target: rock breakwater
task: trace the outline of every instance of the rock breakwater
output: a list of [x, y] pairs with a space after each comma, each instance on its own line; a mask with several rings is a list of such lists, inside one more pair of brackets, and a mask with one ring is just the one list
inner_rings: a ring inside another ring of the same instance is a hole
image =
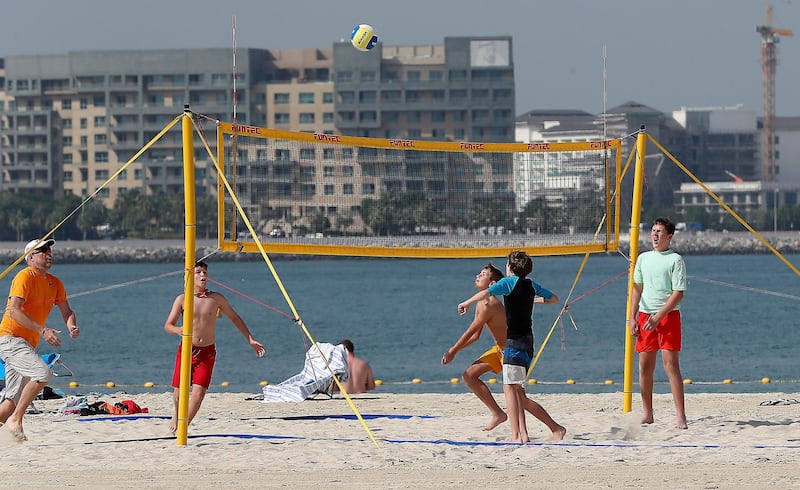
[[[56, 244], [55, 257], [57, 263], [64, 264], [162, 263], [182, 263], [184, 259], [184, 242], [180, 240], [117, 240], [115, 241], [60, 241]], [[749, 233], [707, 233], [677, 234], [673, 240], [673, 249], [684, 255], [710, 255], [767, 254], [771, 252], [757, 237]], [[247, 253], [217, 252], [216, 240], [197, 240], [196, 258], [213, 255], [213, 261], [261, 261], [260, 254]], [[778, 233], [764, 233], [764, 239], [783, 254], [800, 254], [800, 232], [780, 232]], [[24, 244], [13, 242], [0, 242], [0, 260], [9, 265], [19, 258]], [[643, 251], [651, 249], [648, 234], [645, 232], [640, 235], [639, 251]], [[274, 255], [277, 260], [319, 258], [316, 256], [283, 255]], [[629, 252], [629, 236], [622, 235], [620, 248], [624, 254]], [[453, 246], [461, 246], [455, 237]]]

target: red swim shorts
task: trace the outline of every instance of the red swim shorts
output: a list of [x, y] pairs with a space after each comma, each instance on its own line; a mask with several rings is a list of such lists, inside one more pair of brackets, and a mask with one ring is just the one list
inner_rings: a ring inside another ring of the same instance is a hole
[[637, 322], [640, 328], [640, 332], [636, 339], [636, 344], [635, 348], [636, 352], [654, 352], [660, 350], [680, 351], [682, 346], [681, 325], [681, 318], [679, 310], [674, 310], [669, 313], [660, 321], [655, 330], [649, 331], [644, 331], [641, 327], [652, 314], [639, 312]]
[[[210, 386], [216, 355], [215, 345], [211, 345], [202, 347], [192, 347], [191, 379], [191, 384], [201, 385], [206, 388]], [[175, 366], [173, 375], [172, 386], [177, 389], [180, 385], [181, 355], [181, 344], [179, 344], [176, 355]]]

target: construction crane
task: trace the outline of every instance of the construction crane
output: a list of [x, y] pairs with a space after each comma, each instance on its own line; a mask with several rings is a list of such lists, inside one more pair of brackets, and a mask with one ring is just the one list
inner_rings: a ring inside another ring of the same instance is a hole
[[761, 62], [763, 82], [763, 106], [764, 110], [763, 119], [763, 144], [762, 148], [764, 171], [763, 180], [768, 181], [776, 180], [774, 124], [775, 110], [775, 79], [777, 63], [777, 49], [776, 45], [780, 40], [779, 36], [793, 36], [792, 30], [776, 28], [772, 26], [772, 6], [768, 4], [767, 7], [764, 25], [756, 26], [756, 30], [761, 36]]

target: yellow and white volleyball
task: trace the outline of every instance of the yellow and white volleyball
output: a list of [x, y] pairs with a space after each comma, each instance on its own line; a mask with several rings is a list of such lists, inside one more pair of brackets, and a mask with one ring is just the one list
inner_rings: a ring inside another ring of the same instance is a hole
[[354, 27], [350, 36], [351, 44], [358, 50], [366, 52], [374, 48], [378, 41], [378, 37], [373, 27], [367, 24], [359, 24]]

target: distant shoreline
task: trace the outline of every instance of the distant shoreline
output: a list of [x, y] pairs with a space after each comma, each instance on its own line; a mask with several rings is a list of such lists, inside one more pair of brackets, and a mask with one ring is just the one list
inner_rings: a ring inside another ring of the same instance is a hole
[[[57, 262], [62, 264], [105, 263], [181, 263], [184, 259], [184, 241], [179, 239], [154, 240], [132, 239], [118, 240], [64, 241], [57, 241]], [[673, 240], [673, 249], [684, 255], [743, 255], [768, 254], [772, 252], [752, 234], [745, 232], [728, 233], [710, 232], [691, 233], [678, 233]], [[782, 254], [800, 254], [800, 232], [766, 232], [762, 236]], [[0, 242], [0, 260], [7, 264], [12, 263], [19, 258], [24, 244], [15, 242]], [[259, 254], [222, 252], [215, 255], [214, 260], [231, 262], [260, 260]], [[196, 254], [198, 258], [213, 254], [217, 249], [216, 239], [203, 239], [196, 242], [197, 247]], [[286, 260], [300, 259], [304, 260], [317, 259], [321, 257], [317, 255], [299, 255], [273, 254], [276, 258]], [[643, 232], [640, 236], [640, 251], [647, 250], [650, 246], [647, 233]], [[629, 235], [622, 235], [620, 249], [625, 253], [629, 252]]]

